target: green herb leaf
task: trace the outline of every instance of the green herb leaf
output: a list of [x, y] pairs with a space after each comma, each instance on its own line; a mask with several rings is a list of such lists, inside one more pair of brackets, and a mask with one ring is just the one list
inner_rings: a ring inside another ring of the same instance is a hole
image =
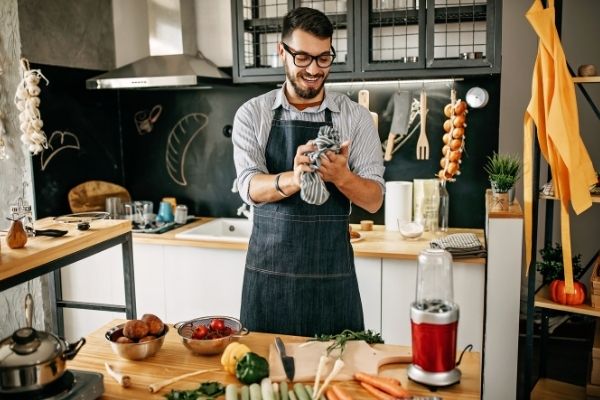
[[169, 393], [164, 396], [167, 400], [209, 400], [214, 399], [219, 396], [225, 394], [225, 387], [219, 382], [210, 381], [201, 383], [197, 389], [189, 390], [173, 390]]
[[354, 331], [347, 329], [338, 334], [332, 335], [317, 335], [313, 338], [309, 339], [309, 341], [335, 341], [327, 349], [328, 356], [334, 349], [340, 349], [340, 355], [344, 351], [346, 343], [351, 340], [363, 340], [369, 344], [384, 343], [380, 333], [376, 333], [370, 330], [362, 331]]

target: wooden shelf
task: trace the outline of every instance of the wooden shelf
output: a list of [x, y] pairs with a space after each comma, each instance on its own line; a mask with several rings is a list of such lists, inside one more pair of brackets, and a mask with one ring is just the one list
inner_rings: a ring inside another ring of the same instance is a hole
[[552, 301], [548, 293], [548, 287], [544, 286], [535, 296], [535, 301], [534, 306], [549, 309], [568, 312], [571, 313], [589, 315], [595, 317], [600, 317], [600, 308], [594, 308], [589, 304], [584, 304], [575, 306], [559, 304]]
[[540, 378], [531, 394], [531, 400], [557, 400], [568, 399], [573, 400], [582, 399], [586, 399], [586, 388], [582, 386], [579, 386], [546, 378]]
[[[539, 197], [540, 199], [553, 200], [555, 201], [560, 200], [556, 197], [552, 196], [548, 196], [540, 193]], [[592, 203], [600, 203], [600, 195], [592, 195]]]
[[593, 76], [589, 77], [573, 77], [573, 82], [576, 83], [600, 83], [600, 76]]

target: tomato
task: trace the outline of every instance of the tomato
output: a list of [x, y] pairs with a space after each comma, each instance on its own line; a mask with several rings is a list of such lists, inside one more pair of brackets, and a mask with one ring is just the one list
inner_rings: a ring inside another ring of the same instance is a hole
[[577, 305], [581, 304], [585, 301], [586, 295], [586, 288], [582, 283], [578, 281], [574, 281], [574, 294], [567, 294], [565, 287], [565, 281], [556, 279], [551, 282], [550, 287], [550, 294], [552, 301], [560, 304], [571, 305]]
[[193, 333], [192, 336], [193, 339], [203, 339], [208, 335], [209, 331], [208, 327], [203, 325], [201, 325], [197, 327]]
[[225, 324], [223, 319], [217, 318], [216, 319], [212, 319], [210, 323], [210, 329], [218, 332], [219, 331], [223, 330], [225, 328]]

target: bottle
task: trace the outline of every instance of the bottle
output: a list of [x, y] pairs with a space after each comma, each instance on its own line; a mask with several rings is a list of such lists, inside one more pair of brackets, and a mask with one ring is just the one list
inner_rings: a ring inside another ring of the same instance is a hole
[[439, 194], [437, 189], [434, 185], [431, 189], [431, 193], [428, 197], [424, 199], [424, 231], [435, 232], [437, 231], [439, 214], [438, 216], [439, 208]]
[[438, 223], [438, 230], [442, 232], [447, 232], [449, 225], [449, 194], [446, 188], [446, 180], [441, 180], [439, 188], [439, 200]]

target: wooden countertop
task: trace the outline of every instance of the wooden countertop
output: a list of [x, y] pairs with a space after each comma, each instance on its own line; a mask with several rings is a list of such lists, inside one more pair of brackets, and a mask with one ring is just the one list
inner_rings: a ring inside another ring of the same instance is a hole
[[[428, 246], [430, 241], [440, 235], [434, 233], [426, 232], [419, 238], [415, 240], [404, 239], [399, 232], [391, 231], [385, 231], [385, 227], [381, 225], [375, 225], [372, 231], [361, 231], [359, 224], [352, 224], [353, 230], [358, 231], [364, 238], [352, 244], [355, 256], [394, 259], [416, 260], [417, 256], [421, 250]], [[175, 238], [176, 234], [207, 222], [213, 219], [204, 217], [199, 220], [162, 234], [152, 234], [134, 233], [134, 243], [197, 247], [238, 250], [247, 250], [247, 243], [197, 241]], [[477, 235], [481, 243], [485, 245], [484, 233], [482, 229], [465, 229], [451, 228], [446, 234], [462, 232], [471, 232]], [[485, 258], [465, 258], [459, 262], [482, 265], [486, 263]]]
[[89, 231], [78, 231], [75, 224], [64, 224], [54, 222], [52, 218], [47, 218], [36, 221], [35, 229], [54, 229], [69, 230], [66, 235], [58, 238], [54, 237], [41, 236], [29, 238], [24, 248], [18, 249], [10, 249], [6, 243], [6, 233], [0, 233], [0, 280], [12, 277], [65, 256], [67, 256], [95, 245], [127, 233], [131, 231], [131, 222], [123, 220], [102, 220], [92, 221]]
[[[231, 383], [240, 384], [236, 378], [224, 371], [208, 373], [180, 381], [164, 388], [158, 394], [150, 394], [147, 388], [151, 384], [197, 370], [220, 368], [220, 355], [210, 356], [199, 356], [191, 354], [183, 345], [174, 328], [170, 330], [161, 349], [155, 356], [139, 361], [130, 361], [121, 359], [111, 350], [110, 345], [104, 337], [105, 331], [125, 321], [115, 320], [93, 332], [86, 337], [87, 342], [73, 360], [67, 362], [67, 368], [104, 373], [105, 394], [101, 399], [164, 399], [164, 395], [172, 389], [180, 390], [196, 388], [202, 381], [218, 381], [225, 385]], [[461, 361], [462, 380], [459, 384], [432, 392], [423, 386], [408, 380], [406, 373], [406, 364], [392, 364], [384, 366], [380, 369], [380, 374], [399, 378], [404, 386], [415, 396], [438, 396], [446, 400], [480, 399], [480, 354], [473, 352], [467, 352]], [[255, 352], [268, 358], [268, 348], [276, 335], [253, 332], [239, 340], [247, 345]], [[132, 380], [132, 387], [124, 389], [105, 372], [104, 362], [108, 362], [114, 369], [130, 376]], [[371, 396], [354, 381], [340, 383], [350, 391], [355, 400], [373, 400]], [[285, 342], [303, 342], [304, 338], [291, 336], [280, 335]], [[399, 346], [383, 345], [392, 349]]]

